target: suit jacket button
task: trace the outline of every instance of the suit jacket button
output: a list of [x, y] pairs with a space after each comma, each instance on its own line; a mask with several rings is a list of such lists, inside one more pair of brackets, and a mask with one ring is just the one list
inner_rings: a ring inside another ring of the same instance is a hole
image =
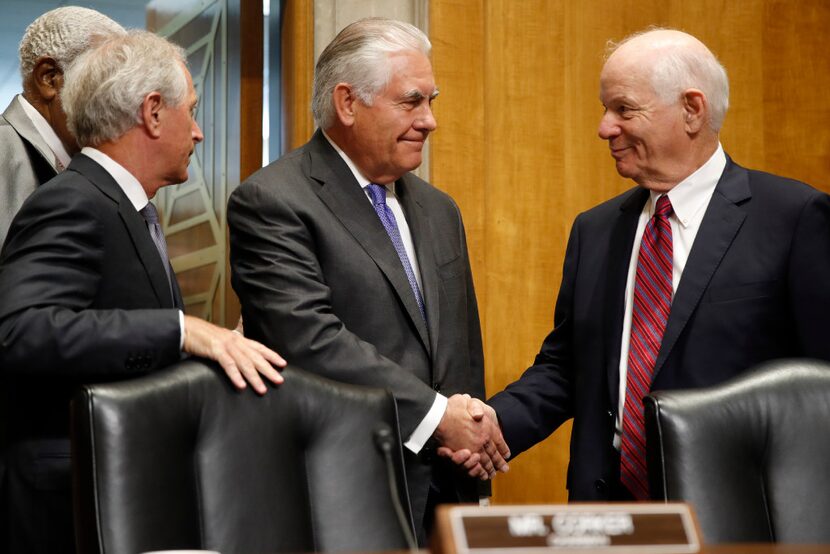
[[607, 493], [607, 484], [605, 480], [603, 479], [599, 479], [595, 481], [594, 486], [598, 493], [603, 494], [603, 495]]
[[607, 411], [607, 416], [610, 418], [614, 418], [614, 413], [610, 410]]

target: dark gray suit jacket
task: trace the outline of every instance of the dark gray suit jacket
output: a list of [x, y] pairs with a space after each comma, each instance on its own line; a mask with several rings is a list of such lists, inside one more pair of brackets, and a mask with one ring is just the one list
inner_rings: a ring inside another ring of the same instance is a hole
[[4, 241], [9, 227], [13, 218], [25, 200], [37, 187], [57, 174], [54, 155], [21, 106], [16, 96], [0, 117], [0, 246]]
[[64, 552], [71, 539], [68, 422], [69, 401], [78, 383], [110, 381], [144, 373], [180, 360], [179, 316], [166, 274], [145, 222], [110, 175], [92, 159], [78, 154], [64, 172], [35, 190], [15, 217], [0, 257], [0, 364], [5, 394], [4, 419], [7, 425], [4, 452], [8, 467], [7, 477], [10, 530], [26, 545], [11, 551]]
[[[784, 357], [811, 357], [830, 360], [830, 196], [801, 183], [741, 167], [729, 159], [702, 221], [675, 296], [657, 360], [651, 390], [704, 387], [720, 383], [765, 360]], [[637, 187], [576, 217], [567, 247], [562, 280], [554, 317], [554, 328], [543, 343], [534, 363], [519, 379], [489, 401], [498, 413], [511, 452], [516, 455], [542, 440], [567, 419], [574, 418], [567, 483], [572, 500], [605, 500], [618, 486], [619, 459], [612, 446], [619, 393], [619, 369], [626, 280], [635, 232], [648, 191]]]
[[[340, 381], [388, 388], [395, 396], [399, 411], [401, 436], [408, 437], [428, 412], [437, 390], [448, 396], [463, 391], [481, 399], [484, 392], [483, 359], [478, 313], [460, 211], [450, 197], [409, 173], [396, 182], [396, 191], [412, 234], [422, 279], [428, 322], [424, 322], [398, 256], [375, 211], [343, 160], [318, 131], [308, 144], [255, 173], [231, 195], [228, 211], [234, 289], [240, 297], [246, 334], [283, 354], [291, 363]], [[421, 522], [431, 468], [410, 458], [407, 467], [415, 523]], [[478, 492], [475, 483], [461, 477], [453, 479], [459, 487], [459, 499], [475, 500]]]

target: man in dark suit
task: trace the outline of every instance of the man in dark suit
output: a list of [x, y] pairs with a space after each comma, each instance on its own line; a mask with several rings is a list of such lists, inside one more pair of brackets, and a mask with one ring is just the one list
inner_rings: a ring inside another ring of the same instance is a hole
[[182, 299], [169, 261], [155, 210], [149, 202], [160, 187], [186, 181], [193, 147], [204, 138], [194, 119], [197, 100], [183, 51], [157, 36], [141, 31], [110, 38], [80, 56], [68, 69], [62, 95], [70, 129], [83, 148], [64, 172], [35, 190], [15, 217], [0, 257], [0, 361], [9, 402], [4, 416], [8, 421], [4, 452], [8, 467], [6, 502], [10, 519], [11, 552], [71, 552], [73, 548], [69, 469], [68, 404], [77, 383], [118, 380], [146, 373], [177, 361], [185, 352], [217, 360], [238, 389], [250, 384], [259, 394], [267, 391], [260, 375], [277, 384], [283, 380], [272, 365], [285, 365], [275, 352], [238, 334], [182, 313]]
[[[690, 35], [670, 30], [653, 30], [626, 39], [610, 54], [600, 76], [600, 98], [606, 110], [599, 127], [599, 137], [607, 140], [619, 174], [635, 181], [639, 186], [578, 216], [571, 231], [555, 313], [555, 327], [544, 341], [534, 363], [522, 377], [490, 400], [514, 456], [544, 439], [564, 421], [573, 418], [568, 485], [571, 500], [642, 499], [648, 497], [641, 398], [651, 390], [704, 387], [720, 383], [768, 359], [784, 357], [812, 357], [830, 360], [830, 197], [802, 183], [738, 166], [723, 152], [717, 136], [728, 106], [728, 84], [725, 70], [702, 43]], [[463, 461], [465, 453], [456, 453], [455, 461]]]
[[384, 19], [367, 19], [346, 27], [322, 53], [316, 68], [312, 110], [320, 128], [306, 145], [253, 175], [232, 194], [228, 210], [234, 288], [240, 297], [246, 334], [282, 352], [292, 363], [340, 381], [384, 387], [394, 394], [399, 409], [400, 431], [405, 447], [410, 499], [422, 545], [434, 504], [446, 501], [478, 501], [478, 483], [433, 455], [432, 441], [457, 446], [477, 444], [486, 448], [483, 478], [493, 472], [492, 457], [498, 467], [507, 469], [495, 445], [503, 446], [496, 426], [467, 413], [467, 394], [481, 398], [484, 393], [482, 347], [477, 307], [460, 211], [450, 197], [408, 172], [420, 166], [424, 141], [436, 125], [430, 105], [437, 92], [428, 56], [430, 46], [426, 37], [412, 25]]
[[25, 199], [40, 185], [53, 177], [69, 164], [70, 157], [78, 151], [78, 144], [67, 130], [65, 115], [61, 106], [60, 91], [63, 84], [64, 70], [74, 59], [88, 47], [93, 36], [125, 32], [120, 25], [95, 10], [73, 6], [67, 6], [52, 10], [38, 17], [27, 29], [20, 43], [19, 55], [23, 92], [15, 97], [0, 117], [0, 245], [2, 245], [12, 220]]
[[[75, 6], [55, 8], [40, 16], [28, 26], [20, 43], [19, 58], [23, 92], [15, 97], [0, 116], [0, 246], [4, 242], [11, 221], [25, 200], [36, 188], [50, 179], [69, 164], [70, 156], [78, 151], [77, 143], [67, 130], [66, 119], [60, 100], [64, 69], [88, 47], [93, 36], [125, 32], [122, 27], [99, 12]], [[5, 508], [0, 502], [0, 545], [6, 545], [8, 532]], [[6, 498], [5, 459], [0, 455], [0, 498]], [[5, 412], [6, 394], [0, 384], [0, 411]], [[3, 444], [5, 422], [0, 420], [0, 444]]]

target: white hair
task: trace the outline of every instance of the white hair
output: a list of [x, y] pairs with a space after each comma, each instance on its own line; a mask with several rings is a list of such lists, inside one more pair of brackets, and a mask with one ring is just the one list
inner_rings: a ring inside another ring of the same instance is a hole
[[62, 98], [69, 129], [76, 138], [80, 146], [96, 146], [104, 142], [116, 139], [140, 122], [140, 111], [144, 98], [152, 92], [159, 92], [165, 105], [178, 107], [186, 100], [188, 91], [187, 81], [183, 69], [186, 59], [185, 50], [161, 37], [145, 31], [132, 30], [128, 34], [107, 39], [78, 57], [67, 69]]
[[404, 22], [383, 18], [367, 18], [356, 21], [344, 28], [323, 51], [316, 65], [312, 97], [312, 111], [317, 125], [324, 130], [333, 125], [335, 115], [332, 94], [337, 83], [348, 83], [361, 101], [370, 106], [375, 95], [387, 85], [391, 77], [388, 56], [393, 53], [404, 51], [418, 51], [428, 56], [432, 46], [425, 34], [413, 25]]
[[21, 76], [25, 80], [29, 77], [40, 57], [48, 56], [55, 60], [59, 69], [63, 70], [74, 61], [77, 56], [89, 48], [95, 37], [116, 34], [122, 34], [126, 32], [122, 26], [106, 16], [92, 9], [74, 6], [67, 6], [54, 9], [43, 14], [28, 26], [19, 45], [19, 59]]
[[[664, 102], [671, 103], [677, 102], [683, 91], [693, 87], [703, 92], [709, 104], [709, 126], [715, 132], [719, 131], [725, 118], [729, 105], [729, 84], [726, 70], [713, 53], [702, 42], [683, 32], [701, 47], [690, 47], [690, 41], [678, 40], [661, 41], [656, 49], [660, 52], [651, 68], [651, 83], [655, 92]], [[662, 28], [651, 28], [631, 35], [617, 43], [609, 43], [608, 56], [630, 41], [654, 32], [675, 30]]]

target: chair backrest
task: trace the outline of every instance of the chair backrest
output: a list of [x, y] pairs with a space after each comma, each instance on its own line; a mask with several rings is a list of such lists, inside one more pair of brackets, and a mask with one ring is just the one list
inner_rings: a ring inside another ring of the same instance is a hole
[[252, 390], [235, 391], [218, 366], [199, 360], [189, 360], [155, 373], [128, 381], [84, 387], [72, 402], [72, 441], [78, 551], [125, 554], [164, 549], [189, 548], [218, 550], [224, 554], [245, 553], [405, 549], [406, 541], [393, 505], [386, 464], [373, 435], [378, 427], [389, 426], [395, 441], [392, 451], [397, 491], [404, 505], [404, 516], [411, 525], [394, 400], [387, 391], [333, 382], [291, 367], [284, 371], [285, 383], [259, 398]]
[[779, 360], [766, 363], [722, 385], [705, 389], [655, 392], [645, 399], [649, 480], [653, 499], [688, 501], [695, 507], [704, 538], [708, 542], [769, 542], [830, 543], [830, 363], [809, 360]]

